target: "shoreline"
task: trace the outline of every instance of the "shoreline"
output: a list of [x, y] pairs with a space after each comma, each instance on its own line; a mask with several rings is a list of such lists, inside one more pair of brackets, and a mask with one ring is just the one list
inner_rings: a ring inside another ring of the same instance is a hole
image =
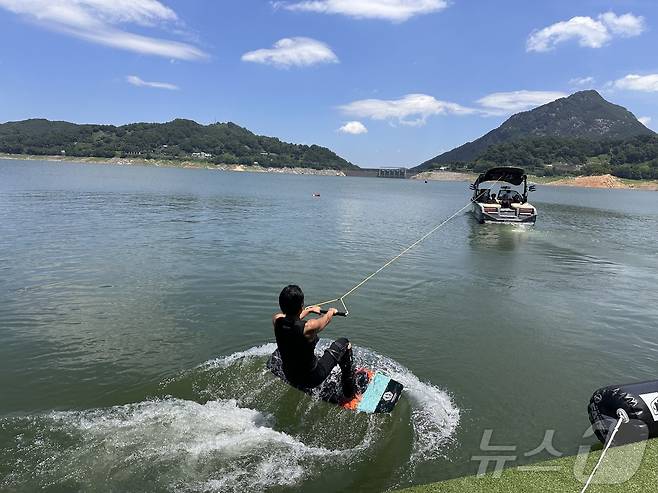
[[473, 182], [477, 178], [478, 174], [448, 171], [424, 171], [411, 177], [411, 179], [416, 180], [438, 181], [449, 182]]
[[[27, 161], [43, 161], [64, 164], [88, 164], [126, 166], [137, 166], [171, 168], [188, 169], [202, 169], [216, 171], [250, 173], [272, 173], [296, 175], [349, 177], [344, 170], [307, 168], [303, 167], [265, 167], [258, 165], [250, 165], [214, 164], [204, 161], [186, 160], [182, 161], [132, 158], [115, 158], [21, 155], [0, 153], [0, 160]], [[529, 182], [545, 186], [616, 190], [629, 190], [658, 191], [658, 180], [640, 180], [622, 179], [608, 174], [604, 175], [579, 176], [575, 177], [540, 177], [528, 174]], [[473, 182], [479, 175], [472, 173], [448, 171], [425, 171], [412, 176], [408, 179], [417, 180], [451, 182]]]
[[[609, 175], [600, 175], [569, 177], [554, 177], [548, 178], [531, 175], [528, 176], [529, 182], [538, 184], [543, 186], [566, 187], [598, 189], [608, 189], [658, 191], [658, 181], [650, 180], [637, 180], [623, 179], [607, 174]], [[413, 176], [412, 179], [416, 180], [461, 182], [472, 182], [477, 178], [477, 174], [446, 171], [426, 171]]]
[[650, 180], [638, 180], [622, 179], [609, 174], [604, 175], [599, 175], [572, 177], [564, 177], [549, 181], [540, 184], [551, 186], [585, 188], [604, 189], [613, 190], [611, 189], [631, 190], [658, 191], [658, 182]]
[[206, 161], [197, 161], [187, 160], [183, 161], [129, 158], [72, 157], [68, 156], [47, 156], [4, 154], [0, 154], [0, 160], [29, 161], [43, 161], [62, 164], [90, 164], [124, 166], [138, 166], [187, 169], [202, 169], [215, 171], [259, 173], [273, 173], [297, 175], [330, 176], [346, 177], [345, 171], [332, 169], [321, 169], [297, 167], [286, 167], [276, 168], [257, 165], [238, 165], [220, 164], [216, 165]]

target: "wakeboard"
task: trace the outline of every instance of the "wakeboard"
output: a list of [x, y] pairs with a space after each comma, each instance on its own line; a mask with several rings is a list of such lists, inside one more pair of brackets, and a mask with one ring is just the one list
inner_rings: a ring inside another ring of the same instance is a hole
[[404, 386], [387, 375], [368, 368], [357, 368], [355, 375], [356, 386], [358, 390], [356, 396], [350, 399], [345, 398], [342, 391], [340, 368], [336, 366], [328, 377], [320, 386], [313, 389], [300, 388], [288, 382], [283, 371], [281, 358], [278, 349], [270, 357], [267, 363], [267, 368], [277, 377], [297, 389], [322, 400], [339, 406], [347, 410], [371, 414], [382, 413], [391, 413], [401, 396]]

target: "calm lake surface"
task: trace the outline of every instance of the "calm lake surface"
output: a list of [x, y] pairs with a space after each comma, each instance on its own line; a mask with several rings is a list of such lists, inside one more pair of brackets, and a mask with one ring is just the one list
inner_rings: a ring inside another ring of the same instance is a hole
[[0, 161], [0, 491], [97, 491], [378, 491], [475, 473], [483, 431], [493, 429], [492, 445], [516, 445], [517, 465], [551, 457], [546, 451], [525, 456], [540, 445], [547, 430], [555, 430], [553, 446], [567, 455], [595, 440], [583, 437], [588, 427], [587, 405], [593, 390], [604, 385], [657, 378], [658, 340], [658, 193], [540, 187], [533, 199], [541, 214], [534, 229], [478, 224], [465, 212], [349, 298], [350, 318], [335, 320], [324, 334], [326, 338], [349, 337], [357, 347], [357, 360], [388, 372], [406, 385], [406, 392], [392, 416], [358, 416], [302, 395], [268, 374], [263, 367], [273, 343], [270, 315], [276, 310], [279, 290], [289, 282], [302, 285], [309, 304], [338, 296], [469, 201], [468, 184], [397, 180], [227, 173], [213, 171]]

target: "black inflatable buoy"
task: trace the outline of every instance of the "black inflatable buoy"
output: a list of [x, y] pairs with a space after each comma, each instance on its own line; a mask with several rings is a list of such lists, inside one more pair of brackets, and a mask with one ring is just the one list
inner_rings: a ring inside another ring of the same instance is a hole
[[658, 437], [658, 380], [639, 383], [607, 387], [597, 390], [592, 396], [588, 409], [590, 421], [596, 435], [604, 444], [607, 440], [609, 434], [619, 420], [618, 411], [623, 410], [628, 416], [630, 422], [621, 427], [615, 441], [616, 445], [637, 442]]

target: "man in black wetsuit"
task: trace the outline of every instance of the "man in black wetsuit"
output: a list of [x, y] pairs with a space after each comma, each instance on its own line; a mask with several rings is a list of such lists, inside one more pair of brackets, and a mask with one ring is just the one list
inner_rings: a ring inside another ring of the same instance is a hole
[[311, 389], [320, 385], [329, 375], [335, 366], [339, 365], [341, 369], [341, 380], [344, 397], [349, 400], [354, 396], [356, 391], [351, 345], [347, 338], [337, 339], [319, 359], [314, 352], [318, 339], [318, 334], [325, 329], [337, 312], [335, 308], [329, 309], [327, 313], [320, 317], [306, 321], [304, 320], [310, 313], [321, 314], [320, 307], [315, 306], [304, 309], [304, 294], [299, 286], [291, 285], [283, 289], [279, 297], [279, 303], [282, 313], [278, 313], [273, 316], [273, 322], [276, 340], [283, 365], [284, 374], [290, 383], [302, 389]]

